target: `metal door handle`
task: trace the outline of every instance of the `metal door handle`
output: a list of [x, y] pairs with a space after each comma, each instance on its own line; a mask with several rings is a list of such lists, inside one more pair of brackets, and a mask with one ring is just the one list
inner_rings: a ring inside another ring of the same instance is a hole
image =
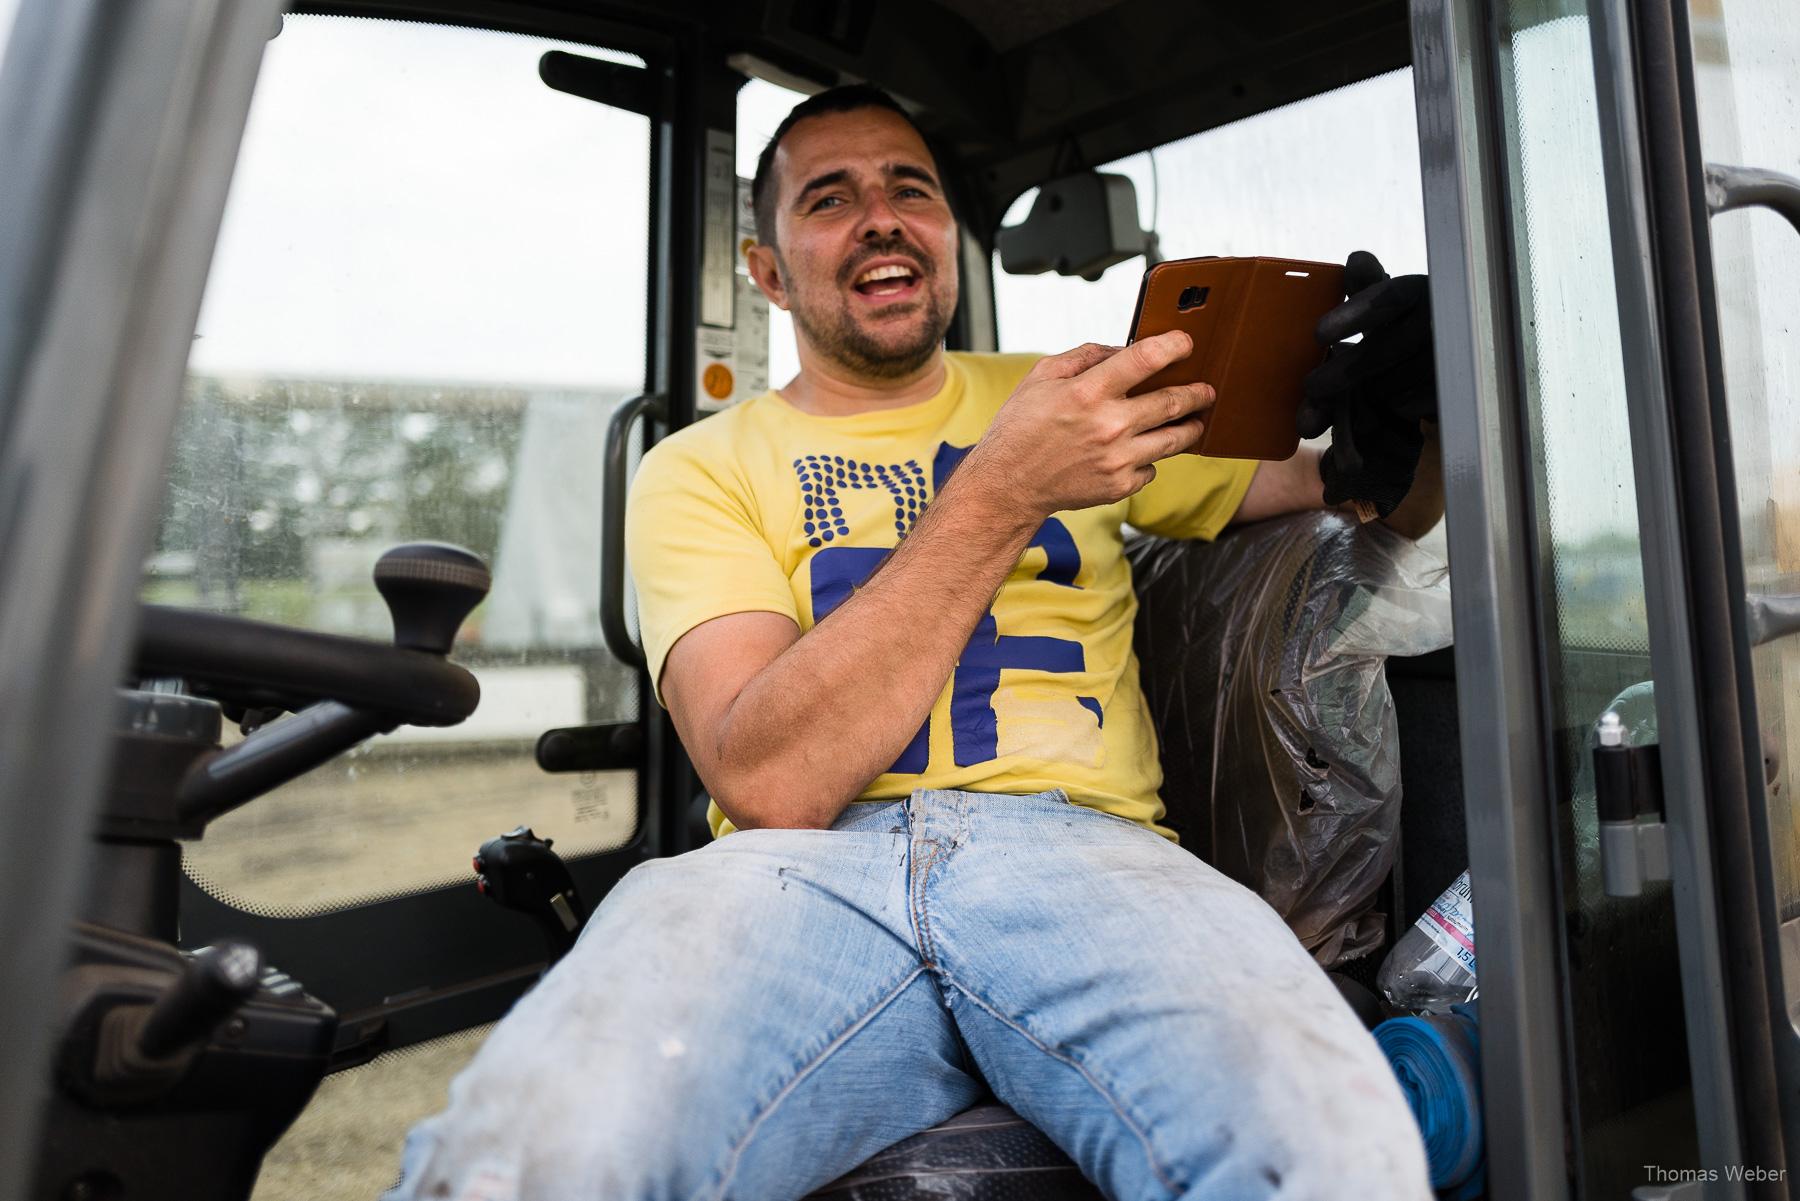
[[1751, 595], [1746, 597], [1749, 639], [1751, 646], [1762, 646], [1788, 634], [1800, 631], [1800, 595]]
[[[1713, 163], [1706, 166], [1704, 171], [1707, 203], [1710, 215], [1748, 207], [1766, 207], [1783, 217], [1800, 233], [1800, 180], [1774, 171]], [[1751, 595], [1745, 598], [1751, 646], [1760, 646], [1800, 629], [1800, 595]]]
[[1707, 206], [1711, 215], [1747, 207], [1767, 207], [1783, 217], [1800, 233], [1800, 179], [1770, 170], [1709, 163], [1704, 170]]
[[625, 618], [625, 515], [628, 491], [629, 435], [638, 417], [659, 418], [665, 411], [664, 398], [656, 394], [638, 394], [620, 403], [609, 420], [603, 449], [600, 561], [600, 626], [606, 648], [622, 662], [641, 670], [646, 664], [644, 653], [630, 633]]

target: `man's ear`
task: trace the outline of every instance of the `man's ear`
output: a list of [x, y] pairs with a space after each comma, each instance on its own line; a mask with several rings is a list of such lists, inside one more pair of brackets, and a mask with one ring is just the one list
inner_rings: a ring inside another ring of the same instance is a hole
[[773, 304], [784, 311], [789, 308], [784, 283], [781, 276], [781, 266], [779, 256], [773, 247], [760, 243], [754, 243], [744, 251], [751, 278]]

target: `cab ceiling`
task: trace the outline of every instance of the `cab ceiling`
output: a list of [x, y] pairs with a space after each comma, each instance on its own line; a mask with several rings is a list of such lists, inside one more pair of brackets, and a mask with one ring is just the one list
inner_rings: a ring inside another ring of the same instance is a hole
[[1011, 201], [1031, 186], [1408, 65], [1408, 0], [293, 0], [295, 7], [313, 11], [483, 21], [547, 32], [571, 17], [655, 30], [698, 32], [704, 57], [811, 90], [851, 81], [875, 82], [905, 103], [935, 142], [968, 229], [987, 242]]
[[919, 0], [764, 0], [760, 3], [706, 5], [715, 30], [739, 55], [822, 85], [861, 79], [881, 85], [908, 105], [958, 169], [967, 224], [984, 237], [991, 234], [1012, 198], [1045, 179], [1092, 166], [1404, 66], [1411, 60], [1405, 0]]

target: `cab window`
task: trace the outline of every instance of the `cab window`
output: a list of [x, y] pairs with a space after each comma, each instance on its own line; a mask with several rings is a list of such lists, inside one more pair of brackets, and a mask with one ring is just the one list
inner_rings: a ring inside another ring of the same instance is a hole
[[[1170, 259], [1208, 255], [1267, 255], [1342, 263], [1357, 248], [1374, 251], [1392, 275], [1425, 271], [1426, 262], [1412, 73], [1406, 68], [1179, 140], [1098, 168], [1131, 177], [1137, 190], [1140, 222], [1159, 233], [1161, 254]], [[1145, 262], [1137, 257], [1112, 266], [1096, 283], [1053, 274], [1005, 275], [993, 256], [999, 345], [1003, 351], [1058, 352], [1087, 341], [1124, 342]], [[1033, 188], [1015, 200], [1002, 224], [1022, 222], [1037, 191]]]
[[635, 772], [547, 775], [533, 761], [534, 740], [548, 728], [635, 718], [639, 705], [635, 674], [604, 652], [597, 621], [600, 441], [612, 406], [644, 385], [649, 128], [646, 118], [548, 89], [538, 78], [538, 59], [550, 48], [632, 62], [628, 56], [503, 32], [396, 21], [289, 15], [266, 51], [195, 335], [160, 527], [142, 588], [146, 600], [385, 640], [393, 633], [369, 571], [383, 549], [413, 539], [453, 542], [481, 554], [495, 573], [491, 594], [465, 625], [455, 656], [479, 677], [484, 701], [473, 719], [447, 730], [401, 726], [216, 822], [185, 850], [187, 872], [212, 895], [253, 913], [294, 917], [466, 880], [471, 849], [521, 822], [555, 834], [565, 855], [608, 849], [631, 839], [638, 809]]
[[[1341, 263], [1356, 249], [1372, 250], [1392, 276], [1427, 271], [1412, 69], [1408, 67], [1175, 141], [1098, 168], [1132, 178], [1138, 197], [1140, 224], [1158, 234], [1162, 258], [1266, 255]], [[999, 350], [1056, 353], [1090, 341], [1123, 344], [1128, 334], [1146, 260], [1138, 256], [1113, 265], [1095, 282], [1058, 274], [1008, 275], [995, 252], [992, 260]], [[1034, 187], [1015, 199], [1001, 224], [1023, 222], [1038, 192]], [[1421, 541], [1440, 555], [1446, 552], [1442, 522]]]

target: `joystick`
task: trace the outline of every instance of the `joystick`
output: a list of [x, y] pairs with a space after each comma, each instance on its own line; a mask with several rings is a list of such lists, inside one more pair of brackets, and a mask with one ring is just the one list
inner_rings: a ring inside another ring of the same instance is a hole
[[588, 915], [567, 866], [552, 849], [553, 840], [540, 838], [529, 828], [522, 826], [482, 844], [473, 859], [478, 891], [504, 907], [526, 914], [536, 922], [546, 941], [552, 965], [573, 948]]
[[145, 1015], [137, 1040], [139, 1054], [149, 1059], [166, 1059], [204, 1040], [213, 1029], [255, 993], [262, 970], [262, 956], [250, 943], [229, 941], [195, 952], [173, 984], [166, 989]]
[[393, 620], [396, 646], [447, 656], [463, 621], [491, 588], [491, 574], [480, 558], [465, 549], [442, 543], [420, 542], [401, 545], [383, 553], [373, 569], [374, 582], [387, 604]]

